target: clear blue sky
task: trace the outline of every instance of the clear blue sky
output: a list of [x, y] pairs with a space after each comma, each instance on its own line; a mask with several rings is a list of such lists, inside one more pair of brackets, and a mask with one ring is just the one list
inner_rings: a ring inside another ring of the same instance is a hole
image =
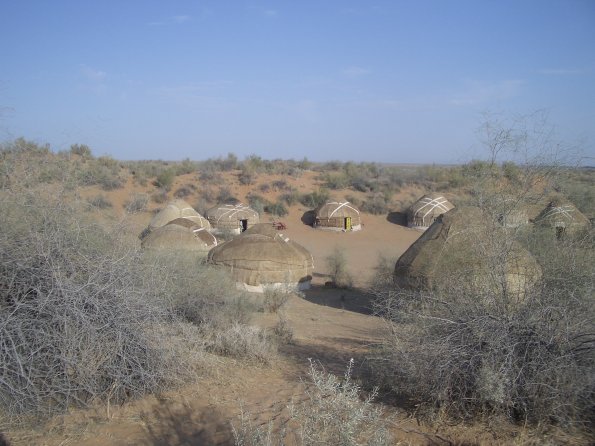
[[479, 146], [476, 131], [484, 111], [514, 114], [546, 109], [560, 139], [581, 145], [588, 157], [595, 153], [595, 0], [385, 1], [366, 0], [208, 1], [56, 1], [0, 0], [0, 141], [23, 136], [61, 151], [74, 143], [87, 143], [96, 155], [109, 154], [119, 159], [202, 159], [235, 153], [241, 158], [253, 153], [268, 158], [348, 159], [389, 162], [459, 162]]

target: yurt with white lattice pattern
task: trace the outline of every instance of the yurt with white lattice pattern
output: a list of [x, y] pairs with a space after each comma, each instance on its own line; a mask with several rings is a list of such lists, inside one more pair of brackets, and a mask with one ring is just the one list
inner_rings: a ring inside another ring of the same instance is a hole
[[412, 228], [425, 230], [441, 215], [454, 208], [454, 205], [442, 195], [438, 194], [429, 194], [423, 196], [408, 209], [407, 218], [408, 226]]

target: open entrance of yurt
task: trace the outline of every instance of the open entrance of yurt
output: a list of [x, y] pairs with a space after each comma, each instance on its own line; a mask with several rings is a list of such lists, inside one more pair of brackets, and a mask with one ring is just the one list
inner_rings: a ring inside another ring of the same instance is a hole
[[348, 231], [352, 229], [352, 224], [351, 217], [345, 217], [344, 222], [344, 229]]
[[248, 227], [248, 220], [246, 219], [242, 219], [241, 221], [240, 219], [240, 224], [241, 232], [244, 232]]

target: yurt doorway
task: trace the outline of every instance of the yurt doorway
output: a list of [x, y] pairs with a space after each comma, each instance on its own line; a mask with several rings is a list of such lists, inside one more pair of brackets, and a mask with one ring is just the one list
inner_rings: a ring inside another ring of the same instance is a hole
[[344, 227], [346, 231], [348, 231], [352, 230], [352, 224], [351, 217], [345, 217], [344, 222]]
[[248, 228], [248, 220], [246, 219], [241, 219], [240, 222], [241, 232], [243, 232], [247, 230]]

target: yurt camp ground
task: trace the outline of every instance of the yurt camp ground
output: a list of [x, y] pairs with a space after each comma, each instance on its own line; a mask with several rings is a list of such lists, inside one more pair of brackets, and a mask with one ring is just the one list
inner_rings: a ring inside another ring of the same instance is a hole
[[[84, 410], [74, 410], [65, 415], [55, 417], [37, 428], [5, 431], [12, 445], [38, 444], [50, 446], [64, 444], [91, 446], [137, 444], [162, 445], [202, 444], [225, 445], [233, 444], [232, 424], [238, 430], [242, 422], [267, 428], [269, 420], [275, 434], [284, 429], [291, 403], [298, 404], [307, 398], [309, 358], [326, 371], [342, 377], [352, 358], [356, 372], [364, 367], [365, 357], [389, 330], [383, 320], [369, 314], [370, 301], [365, 289], [374, 275], [381, 255], [393, 264], [420, 236], [422, 232], [391, 222], [388, 212], [403, 210], [428, 191], [413, 182], [394, 193], [392, 205], [386, 212], [375, 215], [362, 211], [363, 230], [351, 233], [319, 231], [304, 222], [304, 216], [315, 208], [297, 202], [287, 206], [288, 214], [281, 216], [264, 215], [261, 221], [282, 221], [286, 227], [283, 234], [305, 247], [313, 256], [314, 265], [312, 287], [301, 296], [292, 295], [279, 313], [256, 312], [250, 322], [256, 326], [276, 331], [281, 323], [290, 342], [279, 344], [279, 354], [266, 364], [219, 355], [198, 372], [198, 381], [167, 392], [147, 396], [120, 406], [111, 404]], [[489, 423], [452, 425], [448, 423], [426, 423], [413, 417], [414, 410], [407, 401], [384, 401], [376, 406], [388, 408], [393, 417], [391, 430], [398, 444], [425, 445], [467, 444], [495, 445], [510, 444], [527, 434], [524, 428], [499, 420]], [[201, 214], [216, 203], [218, 195], [230, 195], [247, 204], [255, 190], [265, 199], [273, 202], [286, 191], [272, 187], [265, 191], [262, 185], [282, 184], [302, 195], [318, 191], [324, 184], [318, 172], [307, 170], [296, 176], [260, 174], [254, 184], [239, 184], [238, 171], [220, 172], [220, 183], [192, 188], [187, 185], [199, 184], [197, 172], [176, 176], [168, 194], [169, 199], [185, 188], [195, 192], [183, 198]], [[83, 188], [80, 192], [82, 199], [90, 201], [100, 195], [112, 205], [106, 209], [90, 208], [89, 214], [98, 219], [116, 219], [134, 239], [147, 225], [156, 212], [167, 205], [155, 198], [160, 191], [148, 180], [144, 185], [128, 175], [122, 188], [106, 191], [96, 187]], [[327, 258], [337, 250], [343, 254], [354, 286], [351, 290], [326, 285], [331, 279]], [[344, 200], [348, 194], [363, 201], [367, 194], [348, 189], [332, 190], [334, 200]], [[124, 212], [134, 197], [147, 197], [146, 207], [134, 212]]]

